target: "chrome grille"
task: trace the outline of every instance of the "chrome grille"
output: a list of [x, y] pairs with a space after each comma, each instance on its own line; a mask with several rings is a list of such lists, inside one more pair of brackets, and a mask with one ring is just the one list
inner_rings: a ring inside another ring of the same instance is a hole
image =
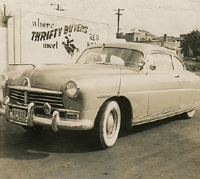
[[29, 91], [18, 89], [16, 89], [10, 88], [10, 100], [12, 103], [19, 104], [28, 104], [32, 102], [36, 105], [37, 108], [42, 108], [44, 104], [44, 103], [48, 103], [55, 109], [60, 108], [64, 108], [62, 100], [62, 94], [50, 93], [44, 93], [36, 91]]
[[25, 92], [23, 91], [10, 89], [10, 98], [11, 102], [24, 103], [26, 102], [24, 100], [25, 96]]

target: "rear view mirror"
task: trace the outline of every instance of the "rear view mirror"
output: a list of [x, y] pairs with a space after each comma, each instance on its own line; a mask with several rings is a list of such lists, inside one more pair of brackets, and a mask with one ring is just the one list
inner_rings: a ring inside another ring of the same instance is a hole
[[156, 66], [154, 65], [150, 65], [150, 69], [153, 70], [157, 69], [156, 68]]
[[145, 63], [146, 62], [142, 61], [138, 63], [139, 69], [140, 70], [142, 70], [145, 64]]

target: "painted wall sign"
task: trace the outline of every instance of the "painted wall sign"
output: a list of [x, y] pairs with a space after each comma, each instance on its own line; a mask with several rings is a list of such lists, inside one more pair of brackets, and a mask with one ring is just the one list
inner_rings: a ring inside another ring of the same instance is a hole
[[23, 13], [16, 15], [9, 21], [8, 26], [9, 30], [13, 32], [9, 39], [10, 44], [9, 49], [12, 55], [10, 55], [9, 59], [10, 63], [18, 64], [20, 63], [24, 64], [37, 63], [74, 63], [80, 54], [86, 47], [99, 42], [107, 42], [109, 35], [109, 26], [105, 24], [75, 19], [71, 19], [66, 17], [60, 17], [28, 12], [30, 13]]

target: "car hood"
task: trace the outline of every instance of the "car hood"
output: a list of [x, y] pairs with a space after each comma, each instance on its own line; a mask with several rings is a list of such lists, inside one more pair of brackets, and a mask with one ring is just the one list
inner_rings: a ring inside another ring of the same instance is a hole
[[101, 75], [120, 75], [120, 68], [119, 66], [115, 66], [99, 64], [69, 64], [67, 65], [47, 65], [40, 67], [36, 67], [31, 70], [26, 71], [22, 73], [20, 72], [16, 72], [12, 73], [15, 75], [10, 74], [9, 77], [10, 80], [9, 85], [12, 86], [19, 86], [23, 85], [24, 79], [27, 78], [29, 79], [31, 86], [31, 87], [38, 88], [53, 90], [60, 91], [62, 90], [62, 88], [67, 81], [71, 79], [75, 79], [77, 80], [81, 78], [92, 77], [98, 76]]

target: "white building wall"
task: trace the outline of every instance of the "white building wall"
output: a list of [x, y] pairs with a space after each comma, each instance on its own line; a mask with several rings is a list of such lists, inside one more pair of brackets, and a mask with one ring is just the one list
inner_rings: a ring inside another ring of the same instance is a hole
[[7, 46], [7, 28], [5, 27], [0, 27], [0, 74], [2, 74], [5, 69], [6, 71], [7, 63], [7, 49], [8, 51]]
[[[9, 64], [37, 64], [44, 63], [48, 64], [57, 63], [74, 63], [82, 51], [89, 45], [96, 43], [104, 43], [108, 41], [109, 35], [109, 28], [108, 24], [103, 24], [101, 23], [69, 18], [61, 16], [23, 11], [18, 11], [13, 17], [8, 20], [8, 32]], [[68, 43], [66, 37], [68, 37], [69, 41], [73, 40], [72, 44], [79, 49], [74, 50], [73, 54], [68, 51], [64, 44]]]

